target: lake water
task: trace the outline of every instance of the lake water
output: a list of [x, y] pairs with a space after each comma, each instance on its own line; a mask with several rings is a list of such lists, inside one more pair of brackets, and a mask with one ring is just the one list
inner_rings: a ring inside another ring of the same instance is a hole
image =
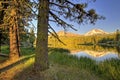
[[53, 42], [54, 43], [50, 46], [52, 47], [63, 48], [67, 49], [71, 51], [71, 55], [77, 56], [78, 58], [83, 57], [87, 57], [97, 61], [102, 61], [112, 59], [110, 58], [120, 59], [120, 46], [116, 47], [110, 46], [105, 46], [91, 45], [78, 45], [73, 42], [70, 43], [66, 45], [61, 45], [56, 42], [57, 43]]
[[86, 57], [90, 58], [99, 62], [100, 61], [108, 60], [113, 58], [118, 59], [120, 59], [120, 47], [106, 47], [106, 48], [98, 46], [97, 47], [89, 46], [83, 46], [85, 47], [81, 46], [78, 48], [81, 49], [76, 52], [74, 51], [75, 52], [71, 52], [71, 54], [78, 57], [78, 58], [82, 57]]
[[89, 52], [84, 51], [80, 51], [80, 52], [73, 53], [71, 54], [80, 58], [81, 57], [87, 57], [97, 61], [102, 61], [107, 60], [112, 58], [116, 58], [119, 59], [119, 55], [116, 53], [112, 52], [108, 52], [101, 54], [100, 54], [97, 52], [93, 54], [92, 54], [88, 51]]

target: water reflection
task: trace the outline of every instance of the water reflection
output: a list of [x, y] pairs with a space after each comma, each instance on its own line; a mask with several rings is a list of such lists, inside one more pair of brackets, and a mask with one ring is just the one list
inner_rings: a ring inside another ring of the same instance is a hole
[[79, 45], [77, 44], [81, 41], [77, 41], [73, 38], [69, 38], [69, 36], [67, 40], [66, 37], [62, 37], [61, 39], [65, 41], [63, 42], [67, 44], [65, 45], [61, 44], [60, 42], [55, 39], [51, 40], [53, 39], [48, 39], [52, 41], [49, 41], [49, 44], [52, 44], [48, 46], [50, 47], [61, 48], [69, 49], [71, 52], [71, 54], [79, 57], [83, 56], [84, 57], [88, 57], [93, 59], [97, 61], [102, 61], [106, 59], [117, 58], [119, 58], [120, 60], [120, 46], [114, 47], [116, 46], [109, 46], [111, 45], [107, 46], [103, 45], [104, 46], [93, 45], [89, 45], [85, 44], [87, 45], [81, 45], [83, 44]]
[[120, 58], [117, 56], [119, 55], [113, 52], [107, 52], [103, 53], [105, 52], [101, 52], [87, 51], [79, 51], [81, 52], [72, 53], [72, 55], [74, 55], [78, 57], [87, 57], [93, 59], [97, 61], [103, 61], [107, 59], [116, 58]]
[[78, 46], [77, 50], [79, 47], [79, 51], [75, 52], [71, 52], [72, 55], [79, 57], [87, 57], [93, 59], [97, 61], [103, 61], [107, 59], [115, 58], [120, 59], [120, 47], [109, 47], [95, 46], [87, 46], [82, 45]]

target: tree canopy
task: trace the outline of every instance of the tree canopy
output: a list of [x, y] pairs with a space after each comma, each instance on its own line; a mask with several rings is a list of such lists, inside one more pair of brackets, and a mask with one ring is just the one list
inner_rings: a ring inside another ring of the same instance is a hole
[[[99, 19], [104, 19], [104, 17], [97, 14], [95, 10], [93, 9], [88, 10], [84, 9], [86, 8], [88, 3], [74, 3], [74, 1], [70, 0], [38, 0], [38, 3], [37, 1], [33, 1], [37, 4], [38, 13], [37, 18], [38, 16], [37, 32], [37, 36], [36, 51], [35, 64], [34, 66], [36, 71], [42, 70], [40, 71], [47, 69], [49, 65], [48, 62], [48, 32], [58, 39], [60, 42], [59, 38], [56, 33], [54, 29], [53, 30], [53, 26], [50, 23], [52, 22], [64, 28], [64, 29], [69, 28], [73, 28], [71, 29], [78, 30], [73, 27], [75, 26], [69, 23], [66, 23], [68, 22], [64, 19], [68, 19], [66, 20], [77, 22], [78, 24], [85, 23], [89, 23], [93, 24]], [[52, 32], [50, 31], [51, 29], [52, 31]]]

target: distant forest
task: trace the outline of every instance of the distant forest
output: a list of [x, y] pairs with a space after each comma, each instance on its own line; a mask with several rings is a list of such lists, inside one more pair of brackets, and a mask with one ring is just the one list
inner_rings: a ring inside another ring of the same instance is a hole
[[116, 32], [110, 34], [98, 35], [84, 36], [71, 36], [73, 37], [69, 36], [60, 36], [59, 38], [63, 43], [60, 42], [55, 38], [51, 36], [50, 36], [48, 41], [49, 45], [49, 46], [54, 47], [66, 47], [64, 46], [69, 47], [73, 47], [75, 45], [99, 45], [103, 46], [101, 45], [105, 46], [103, 45], [110, 46], [120, 46], [120, 31], [118, 30], [116, 30]]

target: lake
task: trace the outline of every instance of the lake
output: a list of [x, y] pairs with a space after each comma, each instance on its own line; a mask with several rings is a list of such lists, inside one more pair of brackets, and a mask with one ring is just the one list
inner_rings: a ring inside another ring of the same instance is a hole
[[112, 58], [120, 59], [120, 46], [117, 46], [117, 47], [110, 45], [112, 46], [103, 45], [105, 46], [101, 45], [102, 46], [94, 45], [89, 45], [85, 44], [87, 45], [82, 44], [80, 45], [81, 44], [77, 44], [81, 42], [79, 41], [75, 38], [69, 38], [69, 36], [67, 40], [66, 37], [64, 40], [63, 37], [61, 39], [65, 41], [63, 42], [67, 44], [65, 45], [64, 45], [58, 41], [53, 39], [54, 40], [50, 39], [51, 41], [48, 42], [52, 45], [48, 45], [51, 47], [59, 48], [63, 48], [67, 49], [71, 51], [71, 55], [77, 56], [78, 58], [81, 57], [88, 57], [97, 61], [103, 61], [107, 59], [108, 60]]
[[103, 61], [108, 59], [115, 58], [119, 59], [120, 58], [118, 54], [114, 52], [102, 52], [88, 51], [81, 51], [72, 53], [71, 54], [80, 58], [81, 57], [87, 57], [93, 59], [97, 61]]
[[99, 62], [100, 61], [108, 60], [112, 58], [120, 59], [120, 47], [108, 47], [94, 46], [86, 46], [80, 45], [82, 46], [78, 46], [77, 51], [75, 51], [71, 52], [71, 55], [76, 56], [79, 58], [82, 57], [86, 57], [90, 58]]

